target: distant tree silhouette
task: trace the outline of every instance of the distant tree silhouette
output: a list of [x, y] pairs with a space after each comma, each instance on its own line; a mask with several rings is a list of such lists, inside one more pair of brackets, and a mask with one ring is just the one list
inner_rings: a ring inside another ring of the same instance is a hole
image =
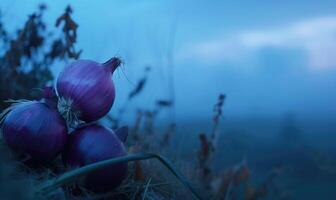
[[294, 143], [298, 142], [301, 138], [300, 139], [301, 133], [301, 131], [298, 126], [296, 120], [295, 116], [293, 113], [289, 113], [285, 115], [283, 120], [282, 125], [280, 132], [280, 138], [283, 142], [290, 143]]

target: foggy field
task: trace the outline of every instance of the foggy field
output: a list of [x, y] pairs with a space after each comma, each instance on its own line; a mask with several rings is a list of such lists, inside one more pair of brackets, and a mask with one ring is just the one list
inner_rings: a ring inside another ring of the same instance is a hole
[[[243, 159], [247, 160], [252, 172], [252, 179], [255, 184], [261, 183], [269, 176], [274, 168], [283, 167], [284, 171], [276, 179], [276, 184], [280, 192], [284, 193], [283, 199], [328, 199], [332, 196], [336, 196], [336, 192], [330, 188], [336, 187], [336, 153], [335, 138], [336, 128], [333, 119], [323, 120], [302, 120], [295, 125], [303, 136], [294, 142], [289, 141], [285, 141], [281, 138], [281, 134], [284, 124], [283, 119], [243, 119], [231, 120], [227, 118], [223, 120], [222, 133], [219, 142], [219, 146], [216, 152], [214, 168], [219, 171], [227, 167], [239, 162]], [[211, 127], [209, 122], [203, 121], [196, 121], [194, 122], [185, 123], [178, 128], [180, 128], [173, 140], [177, 145], [178, 152], [180, 152], [181, 156], [192, 160], [192, 155], [198, 149], [197, 137], [196, 133], [200, 130], [209, 130]], [[275, 196], [264, 199], [278, 199]], [[176, 153], [176, 146], [173, 151]]]

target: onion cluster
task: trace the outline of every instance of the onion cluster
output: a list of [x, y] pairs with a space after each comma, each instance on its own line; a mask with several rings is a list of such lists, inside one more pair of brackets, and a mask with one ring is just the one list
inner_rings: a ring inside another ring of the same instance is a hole
[[[114, 71], [121, 63], [119, 58], [114, 57], [105, 63], [101, 64], [90, 60], [79, 60], [72, 63], [63, 70], [58, 77], [55, 88], [49, 87], [45, 87], [43, 98], [38, 101], [25, 101], [27, 100], [16, 101], [0, 115], [0, 122], [4, 140], [13, 151], [30, 156], [32, 160], [44, 163], [50, 162], [62, 152], [62, 158], [65, 164], [73, 168], [83, 166], [104, 160], [126, 155], [127, 151], [123, 143], [127, 139], [128, 129], [124, 127], [115, 131], [97, 124], [93, 123], [107, 114], [112, 107], [115, 97], [115, 88], [111, 77]], [[95, 191], [113, 189], [119, 185], [126, 176], [127, 170], [127, 163], [120, 163], [115, 165], [103, 168], [95, 171], [87, 175], [85, 179], [85, 185], [89, 188]], [[70, 127], [72, 131], [68, 133]]]

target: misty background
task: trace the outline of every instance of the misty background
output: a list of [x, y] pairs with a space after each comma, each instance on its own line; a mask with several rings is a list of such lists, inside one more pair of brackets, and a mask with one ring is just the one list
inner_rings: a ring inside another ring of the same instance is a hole
[[[149, 113], [154, 110], [157, 100], [173, 100], [175, 104], [173, 108], [168, 108], [158, 116], [150, 115], [143, 123], [151, 122], [152, 130], [163, 135], [171, 130], [171, 145], [163, 153], [191, 164], [196, 160], [195, 153], [201, 146], [201, 132], [208, 136], [216, 125], [213, 109], [219, 94], [226, 94], [223, 110], [223, 116], [220, 120], [218, 145], [213, 161], [214, 171], [219, 172], [246, 161], [251, 171], [251, 177], [254, 183], [263, 182], [274, 169], [283, 171], [277, 179], [279, 189], [287, 194], [282, 199], [329, 199], [336, 194], [334, 190], [336, 173], [336, 105], [336, 95], [335, 91], [336, 81], [336, 1], [326, 0], [319, 1], [307, 0], [259, 1], [255, 0], [197, 1], [158, 0], [138, 1], [131, 0], [117, 1], [60, 0], [56, 1], [10, 0], [2, 0], [0, 4], [1, 18], [6, 29], [13, 33], [26, 22], [29, 15], [38, 9], [39, 3], [45, 3], [47, 7], [44, 17], [48, 30], [54, 31], [52, 37], [63, 34], [54, 28], [56, 19], [63, 13], [67, 5], [71, 5], [73, 12], [72, 17], [78, 24], [76, 50], [83, 49], [80, 59], [88, 59], [103, 63], [114, 56], [120, 56], [125, 63], [113, 76], [116, 88], [116, 100], [110, 114], [125, 124], [136, 129], [138, 108]], [[143, 91], [128, 104], [127, 100], [130, 92], [148, 72], [148, 80]], [[58, 60], [51, 68], [55, 77], [68, 64]], [[159, 145], [159, 153], [163, 147], [157, 138], [148, 139], [149, 135], [142, 134], [151, 145]], [[127, 108], [121, 120], [120, 109]], [[149, 72], [144, 71], [148, 67], [152, 68]], [[143, 138], [138, 141], [144, 142]]]
[[[121, 56], [125, 62], [124, 68], [114, 75], [117, 92], [117, 98], [112, 113], [120, 108], [130, 90], [143, 75], [145, 66], [152, 67], [145, 90], [131, 106], [152, 107], [158, 98], [170, 98], [169, 85], [170, 77], [173, 73], [175, 96], [175, 116], [178, 121], [202, 120], [211, 118], [213, 105], [219, 93], [225, 93], [227, 97], [224, 110], [226, 119], [278, 119], [289, 113], [294, 113], [298, 120], [328, 123], [336, 118], [336, 107], [332, 105], [336, 100], [334, 89], [336, 85], [336, 16], [334, 11], [335, 1], [320, 1], [304, 0], [275, 2], [271, 1], [181, 1], [90, 1], [72, 1], [60, 0], [44, 2], [48, 7], [45, 18], [49, 26], [53, 26], [56, 19], [68, 4], [72, 5], [74, 11], [73, 18], [79, 23], [77, 45], [78, 49], [84, 49], [81, 58], [104, 62], [114, 55]], [[10, 30], [14, 30], [25, 22], [29, 14], [36, 10], [40, 1], [1, 0], [1, 6], [3, 19]], [[63, 69], [64, 62], [51, 67], [55, 75]]]

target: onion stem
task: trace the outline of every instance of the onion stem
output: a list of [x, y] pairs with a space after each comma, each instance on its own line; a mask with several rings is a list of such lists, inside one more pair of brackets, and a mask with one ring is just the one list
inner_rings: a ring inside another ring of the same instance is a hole
[[110, 59], [104, 63], [103, 62], [103, 66], [107, 67], [111, 72], [111, 73], [115, 73], [113, 72], [119, 67], [122, 62], [120, 59], [121, 58], [115, 57], [114, 57]]
[[169, 160], [164, 157], [157, 154], [151, 153], [136, 153], [138, 154], [133, 154], [125, 156], [110, 159], [91, 164], [82, 167], [65, 173], [62, 175], [50, 181], [43, 185], [41, 191], [44, 192], [49, 192], [63, 185], [73, 181], [78, 178], [98, 169], [111, 165], [123, 162], [152, 159], [154, 158], [158, 160], [171, 171], [184, 186], [190, 190], [193, 195], [195, 199], [202, 199], [201, 197], [191, 185], [182, 174], [177, 171], [174, 166]]

